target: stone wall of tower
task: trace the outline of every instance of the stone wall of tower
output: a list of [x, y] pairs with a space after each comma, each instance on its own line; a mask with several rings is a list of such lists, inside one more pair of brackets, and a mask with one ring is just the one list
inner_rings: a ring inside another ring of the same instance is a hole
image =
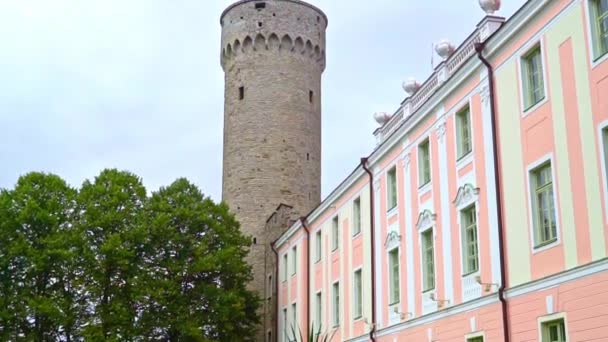
[[223, 200], [227, 202], [241, 223], [242, 230], [256, 239], [257, 245], [252, 248], [248, 261], [253, 265], [254, 279], [250, 286], [262, 296], [266, 277], [264, 268], [265, 256], [272, 241], [266, 241], [268, 236], [276, 235], [265, 232], [265, 221], [282, 202], [292, 206], [295, 213], [306, 214], [320, 202], [321, 150], [321, 77], [325, 67], [325, 31], [327, 24], [326, 16], [318, 8], [298, 0], [242, 0], [227, 8], [221, 16], [222, 29], [221, 62], [225, 75], [224, 152], [223, 167]]

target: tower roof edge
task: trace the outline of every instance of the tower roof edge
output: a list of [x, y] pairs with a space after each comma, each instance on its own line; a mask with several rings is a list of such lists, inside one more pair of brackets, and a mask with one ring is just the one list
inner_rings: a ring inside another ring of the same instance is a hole
[[[305, 6], [310, 8], [314, 10], [320, 14], [324, 19], [326, 28], [328, 24], [328, 19], [326, 14], [319, 8], [311, 4], [301, 0], [274, 0], [281, 2], [289, 2]], [[263, 0], [240, 0], [228, 6], [222, 13], [220, 17], [220, 25], [224, 17], [229, 11], [236, 7], [246, 3], [253, 2], [259, 2]]]

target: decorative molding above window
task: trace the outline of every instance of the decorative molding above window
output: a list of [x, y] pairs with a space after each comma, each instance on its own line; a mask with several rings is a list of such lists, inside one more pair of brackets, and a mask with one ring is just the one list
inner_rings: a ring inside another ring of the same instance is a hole
[[456, 197], [452, 203], [458, 208], [459, 208], [472, 202], [476, 200], [479, 194], [480, 188], [476, 187], [469, 183], [467, 183], [459, 188]]
[[385, 243], [384, 245], [386, 249], [391, 249], [399, 245], [399, 241], [401, 240], [401, 236], [397, 231], [393, 230], [389, 231], [386, 237]]
[[437, 215], [431, 212], [430, 210], [426, 209], [419, 214], [418, 220], [416, 225], [419, 230], [430, 227], [434, 224]]

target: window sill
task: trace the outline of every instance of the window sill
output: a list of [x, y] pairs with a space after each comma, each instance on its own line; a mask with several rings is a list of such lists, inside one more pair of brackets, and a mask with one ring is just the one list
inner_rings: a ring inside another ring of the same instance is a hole
[[396, 205], [392, 207], [392, 208], [387, 211], [387, 216], [391, 216], [397, 213], [398, 209], [398, 206]]
[[604, 62], [608, 60], [608, 51], [604, 52], [604, 53], [597, 57], [592, 60], [592, 69], [593, 69], [598, 66]]
[[321, 258], [317, 259], [314, 263], [315, 264], [319, 264], [320, 263], [322, 259]]
[[462, 278], [468, 277], [473, 275], [479, 273], [479, 269], [476, 270], [468, 272], [462, 274]]
[[358, 231], [358, 232], [353, 235], [352, 236], [353, 240], [354, 239], [358, 237], [361, 236], [361, 230]]
[[423, 185], [418, 188], [418, 195], [421, 196], [425, 194], [426, 193], [431, 190], [432, 184], [431, 182], [427, 182], [427, 183]]
[[361, 321], [363, 318], [362, 314], [360, 315], [359, 315], [353, 318], [353, 322]]
[[459, 169], [468, 164], [473, 160], [473, 155], [472, 150], [466, 154], [458, 158], [456, 162], [456, 168]]
[[550, 240], [540, 244], [533, 247], [533, 249], [532, 253], [534, 254], [542, 252], [557, 246], [561, 243], [560, 242], [557, 238]]
[[399, 304], [400, 302], [400, 300], [399, 300], [389, 303], [389, 306], [393, 306]]
[[422, 294], [426, 294], [430, 292], [435, 291], [435, 287], [427, 289], [426, 289], [422, 291]]
[[548, 101], [548, 98], [546, 94], [544, 97], [537, 102], [531, 105], [526, 107], [524, 105], [523, 113], [522, 117], [526, 117], [528, 115], [532, 113], [537, 109], [543, 105]]

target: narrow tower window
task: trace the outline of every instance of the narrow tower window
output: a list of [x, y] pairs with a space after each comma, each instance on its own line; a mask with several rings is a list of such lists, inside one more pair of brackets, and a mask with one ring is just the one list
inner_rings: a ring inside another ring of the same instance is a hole
[[261, 3], [256, 3], [255, 5], [255, 9], [256, 9], [260, 10], [265, 8], [266, 6], [267, 5], [263, 2], [259, 2]]
[[239, 86], [239, 100], [243, 100], [245, 95], [245, 89], [242, 85], [240, 88]]
[[307, 153], [307, 160], [310, 160], [310, 155], [311, 154]]
[[258, 22], [258, 26], [261, 27], [263, 26], [263, 23], [262, 22]]
[[312, 103], [313, 103], [314, 95], [314, 93], [311, 89], [309, 92], [309, 102]]

